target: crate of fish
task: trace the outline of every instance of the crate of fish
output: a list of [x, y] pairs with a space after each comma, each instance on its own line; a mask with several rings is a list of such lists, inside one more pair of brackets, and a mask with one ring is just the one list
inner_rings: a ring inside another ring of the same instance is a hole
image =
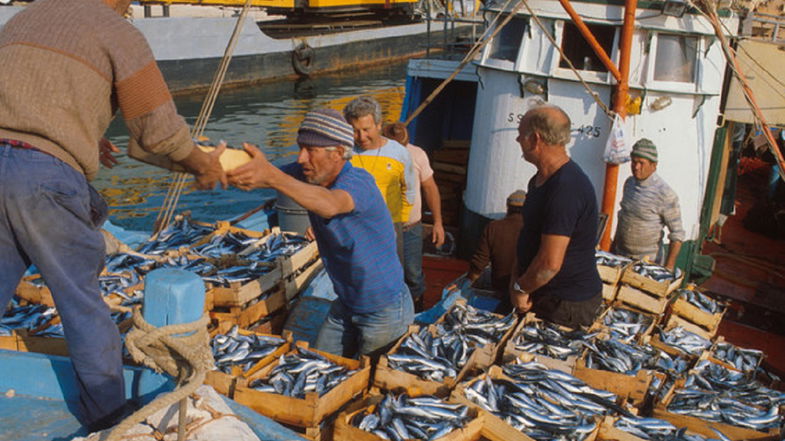
[[707, 441], [719, 439], [718, 433], [711, 437], [706, 437], [691, 432], [687, 433], [685, 429], [677, 426], [666, 420], [658, 418], [634, 416], [607, 416], [601, 422], [596, 441], [636, 441], [659, 440], [682, 441]]
[[442, 396], [446, 396], [455, 384], [466, 375], [474, 370], [489, 366], [493, 363], [495, 353], [492, 345], [481, 345], [457, 332], [441, 333], [436, 326], [418, 327], [413, 325], [405, 335], [401, 337], [388, 353], [381, 356], [377, 364], [372, 385], [384, 390], [394, 390], [401, 389], [412, 395], [428, 394]]
[[214, 224], [192, 220], [189, 213], [177, 214], [173, 221], [165, 228], [160, 232], [154, 235], [147, 241], [140, 245], [135, 251], [138, 253], [149, 256], [169, 256], [178, 255], [183, 253], [196, 244], [204, 240], [217, 230], [218, 226]]
[[601, 250], [596, 250], [596, 259], [597, 269], [601, 279], [605, 284], [616, 285], [619, 281], [626, 267], [632, 263], [631, 259]]
[[478, 412], [466, 405], [448, 402], [441, 398], [432, 395], [410, 396], [406, 393], [387, 392], [379, 395], [371, 395], [351, 405], [336, 418], [333, 437], [335, 441], [423, 440], [458, 441], [472, 441], [480, 439], [484, 420], [478, 416]]
[[[138, 274], [132, 271], [127, 271], [119, 273], [110, 273], [104, 270], [98, 278], [99, 288], [107, 305], [113, 310], [125, 306], [129, 306], [133, 303], [134, 292], [142, 288], [143, 283]], [[50, 290], [40, 273], [23, 277], [17, 287], [16, 294], [19, 298], [30, 304], [39, 304], [47, 306], [54, 306], [54, 301]]]
[[221, 332], [221, 328], [217, 328], [212, 332], [210, 345], [215, 361], [215, 369], [207, 373], [205, 384], [211, 385], [220, 393], [231, 397], [236, 379], [240, 377], [246, 377], [253, 374], [288, 351], [290, 347], [290, 341], [278, 335], [257, 333], [241, 329], [235, 325], [225, 332]]
[[248, 329], [255, 326], [259, 321], [267, 317], [271, 317], [286, 306], [286, 298], [284, 289], [280, 286], [268, 290], [241, 306], [213, 306], [209, 314], [212, 319], [220, 323], [230, 323], [239, 325], [240, 327]]
[[693, 332], [680, 326], [666, 327], [659, 327], [651, 336], [649, 341], [650, 345], [672, 355], [690, 357], [694, 359], [700, 357], [703, 352], [709, 349], [712, 345], [712, 341], [704, 336]]
[[41, 304], [25, 304], [15, 297], [4, 315], [0, 316], [0, 348], [19, 351], [43, 353], [53, 355], [68, 355], [67, 347], [62, 336], [60, 320], [54, 307]]
[[492, 363], [503, 349], [505, 344], [513, 332], [518, 320], [517, 315], [513, 312], [507, 315], [498, 314], [472, 306], [464, 298], [459, 298], [450, 309], [435, 322], [436, 332], [441, 335], [446, 335], [452, 333], [458, 333], [464, 336], [476, 345], [489, 346], [494, 355], [492, 360], [478, 360], [478, 364], [483, 361], [487, 366], [477, 365], [478, 368], [486, 367]]
[[695, 289], [678, 289], [674, 296], [674, 300], [671, 305], [671, 315], [679, 317], [699, 327], [706, 332], [713, 336], [716, 332], [726, 310], [726, 305], [718, 301]]
[[623, 283], [618, 290], [615, 301], [628, 305], [647, 312], [659, 315], [665, 311], [668, 305], [670, 299], [666, 296], [659, 296]]
[[596, 438], [601, 418], [606, 415], [631, 414], [619, 397], [610, 392], [594, 388], [578, 378], [556, 369], [550, 369], [540, 363], [530, 361], [491, 367], [487, 373], [458, 385], [451, 395], [453, 401], [468, 404], [481, 410], [485, 418], [499, 426], [508, 426], [518, 431], [528, 440], [550, 440], [557, 439], [591, 441]]
[[707, 358], [711, 361], [742, 372], [751, 373], [756, 372], [765, 358], [765, 353], [759, 350], [747, 348], [742, 348], [725, 341], [723, 337], [719, 336], [711, 348], [707, 353]]
[[506, 343], [502, 357], [502, 362], [507, 363], [520, 356], [529, 356], [535, 361], [553, 369], [557, 369], [572, 374], [576, 361], [580, 356], [586, 343], [594, 337], [594, 333], [588, 333], [580, 329], [572, 329], [539, 319], [532, 313], [528, 313], [518, 324], [511, 337]]
[[[318, 249], [315, 242], [309, 242], [303, 237], [274, 229], [270, 234], [253, 243], [237, 254], [228, 254], [238, 264], [228, 266], [203, 277], [210, 287], [216, 306], [243, 306], [268, 291], [279, 286], [287, 287], [287, 282], [318, 261]], [[285, 300], [290, 299], [294, 294], [284, 289]]]
[[658, 297], [665, 297], [678, 287], [681, 283], [684, 277], [682, 271], [677, 268], [674, 273], [663, 266], [642, 261], [638, 261], [626, 267], [621, 277], [620, 282], [634, 288], [637, 288]]
[[695, 367], [687, 378], [677, 380], [653, 410], [654, 417], [670, 421], [674, 425], [708, 437], [717, 438], [717, 430], [730, 440], [782, 439], [783, 419], [781, 409], [785, 402], [785, 393], [764, 387], [741, 372], [735, 372], [706, 360], [706, 364]]
[[653, 377], [652, 372], [657, 366], [659, 351], [649, 345], [643, 345], [630, 341], [624, 341], [612, 336], [593, 340], [586, 348], [575, 366], [574, 375], [593, 387], [612, 392], [626, 399], [634, 405], [639, 406], [645, 402]]
[[595, 321], [589, 329], [592, 332], [602, 332], [623, 341], [632, 341], [640, 343], [653, 331], [658, 320], [658, 316], [654, 314], [617, 302], [605, 309]]
[[234, 395], [235, 400], [279, 422], [300, 427], [317, 427], [327, 417], [331, 415], [356, 396], [364, 393], [368, 385], [370, 374], [370, 365], [367, 357], [360, 360], [349, 359], [313, 349], [309, 349], [307, 342], [296, 342], [291, 350], [274, 361], [244, 378], [238, 380]]

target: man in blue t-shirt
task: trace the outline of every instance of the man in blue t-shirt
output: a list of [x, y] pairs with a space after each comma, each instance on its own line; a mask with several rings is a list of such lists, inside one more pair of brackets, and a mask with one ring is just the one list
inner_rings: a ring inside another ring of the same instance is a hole
[[307, 210], [322, 260], [338, 296], [320, 330], [315, 348], [342, 356], [375, 355], [383, 351], [405, 332], [413, 320], [413, 302], [404, 281], [402, 267], [397, 255], [392, 219], [372, 176], [363, 169], [353, 167], [349, 161], [354, 141], [352, 128], [339, 112], [329, 109], [318, 109], [307, 114], [299, 129], [297, 140], [300, 150], [296, 163], [288, 164], [279, 169], [269, 163], [259, 149], [249, 144], [243, 146], [252, 158], [250, 162], [227, 173], [230, 184], [244, 190], [259, 188], [273, 188], [291, 198]]
[[567, 156], [566, 145], [571, 139], [571, 121], [564, 111], [553, 105], [541, 105], [528, 111], [519, 124], [518, 139], [524, 159], [536, 166], [537, 172], [528, 185], [528, 193], [523, 209], [524, 225], [518, 241], [515, 271], [511, 280], [510, 296], [513, 306], [520, 312], [533, 311], [539, 317], [568, 327], [589, 326], [600, 312], [602, 287], [595, 261], [595, 243], [598, 225], [598, 211], [596, 197], [591, 182], [577, 164]]

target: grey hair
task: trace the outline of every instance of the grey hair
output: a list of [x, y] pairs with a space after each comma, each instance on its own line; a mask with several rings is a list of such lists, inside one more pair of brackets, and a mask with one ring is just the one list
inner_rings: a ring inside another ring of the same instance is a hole
[[[569, 117], [560, 107], [550, 104], [543, 104], [531, 107], [523, 121], [526, 129], [539, 134], [545, 144], [554, 145], [565, 145], [569, 143], [571, 139], [571, 121]], [[555, 111], [557, 113], [552, 112], [547, 110]]]
[[342, 158], [346, 160], [350, 160], [353, 155], [353, 151], [350, 147], [343, 145], [339, 145], [341, 146], [335, 146], [325, 147], [325, 150], [334, 151], [339, 148], [342, 148], [343, 150]]
[[369, 96], [361, 96], [353, 100], [346, 105], [343, 110], [344, 118], [349, 122], [360, 118], [367, 115], [372, 115], [375, 124], [380, 124], [382, 120], [381, 107], [377, 100]]

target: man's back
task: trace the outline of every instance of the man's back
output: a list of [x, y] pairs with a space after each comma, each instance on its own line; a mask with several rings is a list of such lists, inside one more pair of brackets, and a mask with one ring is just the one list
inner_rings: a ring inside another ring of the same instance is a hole
[[510, 213], [505, 218], [492, 221], [487, 225], [480, 240], [477, 250], [470, 264], [471, 270], [480, 273], [487, 262], [491, 264], [491, 282], [494, 289], [500, 292], [507, 292], [515, 258], [516, 246], [523, 223], [523, 217], [521, 213]]
[[98, 172], [98, 143], [118, 108], [122, 109], [132, 136], [147, 148], [155, 146], [160, 154], [168, 154], [182, 148], [182, 154], [173, 159], [182, 159], [192, 147], [187, 127], [177, 114], [166, 85], [143, 35], [132, 25], [100, 0], [44, 0], [34, 2], [9, 20], [0, 33], [0, 61], [4, 66], [0, 92], [0, 137], [24, 141], [64, 161], [91, 179]]

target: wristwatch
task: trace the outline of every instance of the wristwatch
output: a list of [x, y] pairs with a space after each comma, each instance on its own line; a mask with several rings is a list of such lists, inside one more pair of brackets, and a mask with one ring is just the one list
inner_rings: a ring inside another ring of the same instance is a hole
[[522, 289], [518, 283], [519, 282], [515, 281], [512, 287], [513, 289], [514, 290], [520, 293], [524, 294], [528, 294], [528, 292]]

